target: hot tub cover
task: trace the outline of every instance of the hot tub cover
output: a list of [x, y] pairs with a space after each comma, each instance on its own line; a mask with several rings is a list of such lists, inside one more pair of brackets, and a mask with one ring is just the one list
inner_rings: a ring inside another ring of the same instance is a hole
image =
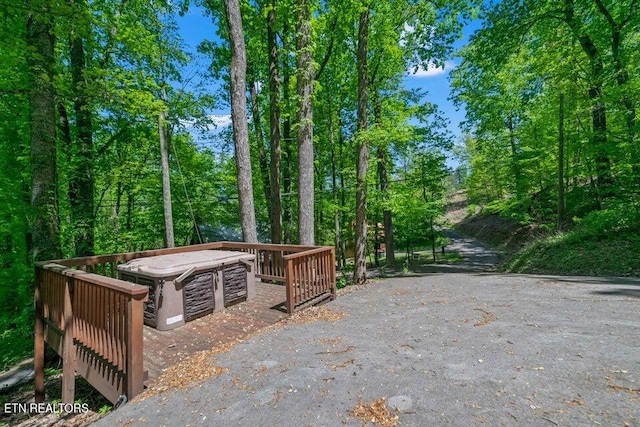
[[154, 278], [165, 278], [179, 275], [191, 268], [195, 267], [195, 271], [211, 269], [240, 262], [251, 262], [255, 261], [255, 256], [251, 254], [237, 251], [205, 250], [162, 255], [134, 259], [124, 264], [118, 266], [118, 270]]

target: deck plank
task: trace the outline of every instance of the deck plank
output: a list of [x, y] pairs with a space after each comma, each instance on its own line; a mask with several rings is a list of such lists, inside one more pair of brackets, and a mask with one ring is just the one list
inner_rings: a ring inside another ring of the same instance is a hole
[[148, 379], [145, 383], [148, 387], [160, 376], [163, 370], [199, 351], [209, 350], [219, 345], [242, 339], [263, 328], [276, 323], [285, 318], [288, 314], [276, 308], [285, 306], [286, 296], [285, 286], [257, 281], [255, 298], [229, 307], [222, 311], [204, 316], [175, 329], [167, 331], [160, 331], [148, 326], [144, 326], [144, 369], [148, 371]]

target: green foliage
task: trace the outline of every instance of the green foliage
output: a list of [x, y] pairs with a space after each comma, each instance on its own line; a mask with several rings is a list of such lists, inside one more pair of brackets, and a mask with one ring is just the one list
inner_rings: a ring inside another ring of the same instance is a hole
[[535, 240], [510, 260], [504, 269], [514, 272], [545, 273], [580, 274], [590, 275], [637, 276], [640, 272], [640, 214], [637, 208], [621, 205], [601, 211], [593, 212], [578, 222], [574, 229], [568, 232], [554, 234]]
[[537, 241], [527, 247], [524, 251], [513, 258], [505, 267], [506, 271], [524, 273], [570, 274], [581, 275], [608, 276], [638, 276], [640, 272], [640, 234], [635, 233], [622, 236], [610, 235], [601, 237], [597, 240], [592, 240], [584, 235], [570, 233]]
[[[177, 5], [165, 2], [116, 1], [56, 3], [48, 13], [56, 43], [53, 84], [56, 97], [57, 147], [57, 202], [52, 215], [60, 218], [60, 240], [64, 257], [76, 256], [82, 227], [91, 219], [95, 241], [91, 247], [96, 254], [133, 251], [163, 247], [164, 219], [157, 116], [163, 112], [171, 129], [170, 160], [175, 239], [178, 245], [197, 243], [195, 224], [234, 229], [238, 226], [236, 171], [229, 135], [209, 150], [197, 145], [183, 124], [207, 125], [207, 115], [227, 102], [229, 52], [221, 1], [200, 2], [212, 19], [210, 33], [218, 36], [198, 47], [212, 65], [193, 77], [190, 55], [185, 52], [176, 31], [175, 13], [184, 12], [188, 2]], [[369, 56], [370, 130], [356, 133], [357, 71], [355, 67], [356, 24], [362, 3], [350, 0], [313, 3], [312, 25], [313, 52], [316, 69], [314, 96], [314, 159], [317, 244], [334, 244], [337, 237], [348, 246], [354, 239], [355, 149], [360, 138], [367, 138], [371, 147], [369, 175], [369, 223], [381, 222], [384, 211], [393, 212], [398, 244], [427, 244], [431, 238], [440, 239], [431, 229], [442, 213], [446, 180], [445, 153], [453, 144], [445, 119], [425, 93], [401, 90], [406, 69], [442, 65], [451, 53], [453, 40], [460, 34], [464, 19], [475, 14], [476, 1], [435, 3], [398, 0], [372, 3]], [[8, 285], [0, 287], [0, 334], [10, 348], [0, 360], [4, 366], [32, 352], [33, 271], [29, 243], [33, 221], [30, 203], [30, 164], [28, 75], [25, 57], [25, 9], [8, 5], [1, 13], [6, 35], [0, 73], [0, 281]], [[296, 230], [297, 164], [295, 90], [296, 84], [295, 2], [242, 2], [250, 72], [255, 83], [266, 89], [269, 70], [265, 15], [274, 6], [280, 71], [280, 103], [283, 150], [282, 174], [285, 229]], [[260, 232], [267, 235], [269, 199], [263, 194], [267, 184], [257, 162], [269, 162], [268, 137], [269, 93], [263, 92], [256, 99], [263, 136], [252, 126], [252, 157]], [[90, 176], [86, 209], [79, 209], [74, 185]], [[388, 188], [381, 191], [377, 165], [386, 160]], [[84, 54], [73, 50], [81, 40]], [[348, 277], [352, 265], [342, 269]], [[83, 115], [91, 124], [81, 125]], [[287, 236], [295, 243], [295, 231]]]
[[113, 408], [113, 406], [111, 405], [104, 405], [100, 407], [97, 414], [104, 415], [110, 412]]
[[626, 203], [619, 203], [604, 210], [591, 212], [584, 219], [576, 219], [577, 225], [573, 234], [574, 238], [582, 240], [608, 238], [612, 236], [624, 236], [628, 234], [636, 234], [640, 233], [640, 206]]
[[349, 281], [348, 280], [344, 275], [343, 277], [341, 277], [336, 281], [336, 285], [337, 289], [341, 289], [349, 285]]
[[24, 16], [20, 12], [12, 18], [4, 15], [7, 59], [0, 67], [0, 87], [7, 90], [0, 97], [0, 284], [0, 340], [2, 347], [0, 354], [0, 371], [29, 356], [33, 348], [33, 273], [28, 245], [28, 236], [31, 225], [28, 185], [30, 179], [28, 155], [29, 151], [28, 136], [28, 105], [25, 97], [21, 94], [26, 82], [24, 55], [17, 55], [18, 49], [25, 49], [19, 36], [24, 36]]
[[[524, 223], [554, 224], [558, 221], [560, 185], [564, 193], [565, 210], [561, 223], [572, 217], [583, 218], [595, 210], [607, 209], [612, 202], [631, 203], [630, 194], [637, 194], [639, 178], [637, 141], [638, 137], [637, 114], [635, 110], [639, 97], [640, 74], [633, 64], [639, 54], [632, 46], [640, 31], [640, 19], [631, 1], [593, 3], [583, 0], [568, 2], [555, 1], [546, 2], [506, 0], [483, 6], [484, 26], [472, 36], [469, 44], [461, 52], [462, 64], [451, 73], [455, 101], [466, 108], [465, 152], [458, 155], [466, 172], [465, 183], [472, 203], [489, 204], [489, 210]], [[560, 146], [563, 150], [562, 164], [558, 166]], [[563, 173], [563, 183], [558, 183], [560, 167]]]
[[33, 351], [33, 335], [34, 315], [32, 301], [32, 295], [29, 291], [31, 287], [24, 278], [29, 277], [28, 273], [18, 277], [18, 282], [16, 278], [2, 277], [5, 283], [11, 283], [16, 287], [12, 288], [6, 286], [0, 287], [0, 341], [4, 350], [0, 353], [0, 371], [31, 356]]

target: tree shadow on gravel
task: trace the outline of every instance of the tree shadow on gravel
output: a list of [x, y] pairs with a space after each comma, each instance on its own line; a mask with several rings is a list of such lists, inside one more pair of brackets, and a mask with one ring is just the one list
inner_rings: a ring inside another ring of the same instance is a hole
[[547, 274], [542, 273], [540, 274], [513, 274], [518, 276], [534, 278], [539, 280], [551, 282], [561, 282], [571, 284], [596, 285], [617, 285], [640, 286], [640, 278], [634, 277], [607, 277], [585, 276], [574, 276], [566, 275], [566, 276]]
[[635, 298], [640, 298], [640, 289], [632, 289], [625, 288], [621, 289], [604, 290], [598, 291], [593, 291], [592, 294], [605, 295], [610, 295], [623, 296]]

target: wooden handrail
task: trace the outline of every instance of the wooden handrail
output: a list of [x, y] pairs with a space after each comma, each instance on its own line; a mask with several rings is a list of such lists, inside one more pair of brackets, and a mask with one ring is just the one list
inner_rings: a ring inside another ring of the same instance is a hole
[[286, 255], [284, 257], [285, 260], [299, 258], [325, 252], [332, 247], [315, 247], [312, 249], [310, 249], [303, 252], [299, 252]]
[[326, 299], [335, 299], [336, 292], [334, 251], [333, 247], [318, 247], [302, 252], [288, 255], [284, 257], [286, 265], [287, 309], [289, 313], [293, 312]]
[[148, 287], [121, 280], [79, 270], [72, 269], [66, 266], [54, 263], [45, 263], [42, 268], [53, 271], [68, 277], [79, 278], [86, 282], [102, 286], [135, 298], [135, 299], [146, 298], [148, 293]]
[[301, 252], [313, 249], [318, 248], [318, 246], [293, 245], [283, 244], [254, 244], [242, 242], [221, 242], [224, 248], [242, 248], [259, 249], [273, 251], [278, 251]]
[[109, 262], [125, 262], [133, 259], [152, 256], [195, 251], [213, 249], [220, 249], [225, 242], [214, 242], [195, 245], [179, 247], [133, 252], [92, 256], [67, 259], [51, 260], [47, 261], [37, 262], [35, 266], [42, 266], [49, 263], [58, 264], [69, 267], [96, 265]]

